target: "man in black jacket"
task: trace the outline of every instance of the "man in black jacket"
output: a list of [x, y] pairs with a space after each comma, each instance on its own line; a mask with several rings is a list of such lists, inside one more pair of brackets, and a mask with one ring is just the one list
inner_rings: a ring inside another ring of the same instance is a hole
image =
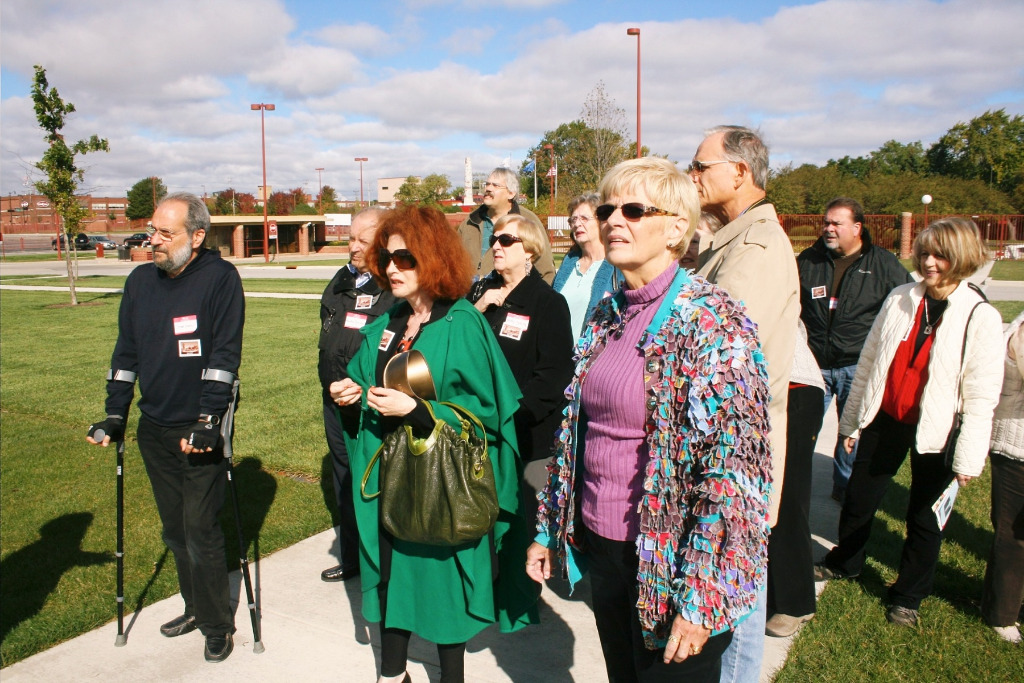
[[321, 329], [319, 339], [319, 357], [318, 368], [322, 389], [325, 432], [332, 462], [333, 482], [339, 518], [340, 561], [338, 565], [321, 571], [323, 581], [343, 581], [359, 574], [358, 554], [359, 548], [353, 501], [353, 479], [337, 407], [330, 394], [330, 385], [348, 377], [347, 365], [359, 347], [362, 339], [359, 329], [374, 320], [394, 304], [395, 300], [389, 291], [383, 291], [368, 271], [367, 259], [376, 256], [366, 253], [373, 242], [379, 220], [384, 213], [383, 209], [369, 208], [356, 215], [350, 228], [349, 246], [350, 263], [339, 270], [323, 292], [320, 309]]
[[150, 480], [163, 528], [163, 539], [174, 555], [184, 607], [184, 614], [160, 627], [163, 634], [170, 638], [198, 629], [205, 635], [205, 658], [213, 663], [225, 660], [232, 651], [233, 615], [219, 514], [223, 505], [226, 471], [220, 425], [231, 404], [240, 360], [244, 319], [244, 294], [236, 268], [202, 246], [211, 222], [205, 203], [194, 195], [181, 193], [169, 195], [159, 203], [152, 217], [153, 263], [138, 266], [126, 280], [119, 312], [119, 332], [107, 378], [106, 418], [90, 427], [86, 441], [104, 446], [122, 439], [137, 377], [140, 391], [137, 442]]
[[[835, 395], [838, 414], [842, 415], [864, 341], [883, 302], [893, 288], [911, 281], [909, 273], [892, 253], [872, 244], [870, 234], [864, 224], [863, 208], [855, 199], [840, 197], [830, 201], [825, 210], [822, 237], [797, 257], [801, 291], [801, 318], [806, 326], [809, 345], [821, 370], [826, 387], [825, 410]], [[847, 454], [841, 443], [837, 443], [834, 450], [833, 486], [832, 497], [842, 503], [857, 451]]]

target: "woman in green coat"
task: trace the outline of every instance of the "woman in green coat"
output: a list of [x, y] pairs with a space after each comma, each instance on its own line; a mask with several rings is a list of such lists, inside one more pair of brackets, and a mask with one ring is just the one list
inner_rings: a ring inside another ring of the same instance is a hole
[[[380, 525], [379, 499], [369, 499], [356, 482], [355, 501], [359, 536], [364, 618], [381, 624], [381, 681], [407, 681], [406, 656], [411, 631], [438, 644], [443, 681], [463, 681], [465, 641], [494, 622], [506, 633], [536, 622], [536, 588], [525, 575], [524, 561], [528, 535], [520, 493], [520, 463], [513, 419], [521, 393], [481, 313], [462, 298], [470, 288], [473, 268], [455, 233], [438, 210], [410, 206], [392, 212], [382, 220], [371, 252], [380, 256], [370, 259], [372, 274], [401, 301], [373, 323], [362, 328], [364, 341], [348, 368], [350, 377], [331, 385], [331, 393], [341, 411], [355, 482], [363, 478], [385, 435], [408, 424], [417, 436], [428, 436], [434, 425], [433, 415], [459, 429], [457, 414], [441, 402], [453, 402], [477, 416], [485, 427], [501, 513], [492, 532], [477, 541], [454, 547], [423, 545], [394, 538]], [[416, 348], [425, 357], [435, 385], [436, 400], [426, 401], [382, 386], [384, 365], [397, 353]], [[368, 471], [365, 492], [378, 492], [379, 467], [375, 465]]]

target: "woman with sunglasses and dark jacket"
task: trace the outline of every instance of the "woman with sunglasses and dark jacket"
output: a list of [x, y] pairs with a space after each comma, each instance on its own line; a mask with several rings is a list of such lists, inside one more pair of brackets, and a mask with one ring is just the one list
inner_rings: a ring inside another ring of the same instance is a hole
[[[508, 365], [480, 313], [463, 298], [470, 288], [474, 269], [457, 236], [438, 210], [421, 207], [405, 207], [390, 213], [382, 220], [371, 249], [370, 270], [381, 285], [401, 301], [374, 322], [363, 327], [364, 341], [348, 367], [350, 377], [332, 385], [332, 395], [340, 406], [355, 482], [354, 495], [360, 542], [360, 562], [364, 618], [381, 624], [381, 681], [408, 682], [407, 655], [411, 632], [437, 644], [442, 681], [463, 681], [465, 642], [493, 622], [505, 633], [537, 621], [535, 590], [525, 576], [522, 559], [529, 539], [521, 504], [518, 452], [514, 420], [521, 396]], [[359, 481], [365, 477], [365, 491], [379, 492], [379, 466], [369, 467], [386, 434], [409, 425], [416, 436], [427, 438], [435, 425], [432, 414], [459, 430], [458, 416], [441, 402], [455, 403], [479, 418], [485, 429], [500, 507], [498, 520], [492, 531], [477, 541], [453, 547], [418, 544], [391, 536], [379, 520], [379, 499], [364, 495]], [[398, 353], [412, 349], [422, 352], [431, 373], [436, 400], [425, 400], [382, 385], [385, 365]]]
[[497, 221], [490, 239], [495, 270], [474, 284], [468, 298], [485, 317], [510, 367], [523, 395], [515, 419], [521, 457], [526, 462], [549, 457], [565, 403], [564, 391], [572, 376], [572, 350], [576, 335], [571, 327], [569, 310], [565, 299], [543, 280], [533, 265], [543, 252], [546, 235], [539, 221], [526, 215], [508, 214]]
[[767, 441], [768, 379], [755, 328], [741, 305], [724, 291], [677, 265], [699, 220], [699, 200], [693, 184], [671, 161], [648, 157], [618, 163], [601, 182], [602, 205], [596, 211], [608, 261], [623, 273], [624, 287], [598, 305], [575, 349], [575, 374], [567, 393], [570, 397], [538, 513], [538, 535], [527, 553], [527, 573], [539, 583], [550, 577], [556, 555], [572, 585], [578, 583], [585, 566], [590, 573], [593, 608], [610, 681], [683, 681], [717, 683], [732, 629], [753, 612], [766, 574], [770, 457]]

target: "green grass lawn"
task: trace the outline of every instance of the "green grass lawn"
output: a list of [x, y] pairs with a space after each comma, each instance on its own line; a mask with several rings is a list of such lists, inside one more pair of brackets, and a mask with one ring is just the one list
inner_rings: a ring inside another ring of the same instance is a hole
[[[115, 452], [88, 445], [83, 439], [89, 423], [103, 415], [105, 375], [116, 334], [117, 295], [83, 294], [81, 300], [89, 305], [64, 308], [65, 294], [7, 291], [0, 298], [0, 356], [2, 429], [0, 433], [0, 496], [2, 500], [0, 566], [0, 659], [5, 666], [111, 620], [116, 614], [113, 553], [115, 545]], [[334, 496], [320, 486], [325, 451], [316, 366], [318, 301], [248, 300], [242, 366], [242, 396], [235, 439], [236, 477], [242, 500], [244, 526], [251, 557], [285, 547], [331, 526], [332, 522], [325, 500]], [[177, 592], [173, 560], [160, 562], [164, 552], [156, 510], [134, 439], [137, 410], [132, 412], [126, 458], [126, 613], [142, 599], [148, 604]], [[227, 563], [237, 567], [237, 546], [232, 517], [226, 512], [222, 519], [227, 535]]]
[[[243, 280], [243, 289], [248, 292], [273, 292], [286, 293], [321, 294], [328, 283], [327, 279], [275, 279], [249, 278]], [[2, 283], [33, 286], [58, 286], [67, 289], [67, 277], [47, 277], [22, 275], [2, 277]], [[76, 281], [76, 287], [123, 288], [126, 276], [90, 276], [80, 276]], [[314, 308], [314, 315], [318, 315], [318, 308]]]
[[909, 483], [909, 463], [905, 463], [882, 503], [867, 550], [868, 562], [858, 581], [831, 581], [818, 601], [816, 617], [797, 635], [787, 663], [776, 679], [779, 683], [834, 681], [991, 681], [1024, 681], [1024, 659], [1019, 648], [1002, 641], [981, 621], [979, 608], [986, 562], [992, 539], [992, 528], [989, 520], [991, 480], [989, 470], [961, 490], [947, 528], [932, 595], [921, 604], [919, 629], [894, 627], [885, 620], [887, 586], [895, 580], [905, 531], [904, 523]]

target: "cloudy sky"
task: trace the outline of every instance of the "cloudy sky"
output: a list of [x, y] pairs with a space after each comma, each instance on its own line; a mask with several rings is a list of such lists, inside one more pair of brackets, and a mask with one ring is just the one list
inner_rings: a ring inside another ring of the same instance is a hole
[[268, 183], [277, 190], [300, 186], [317, 193], [317, 167], [324, 167], [323, 180], [349, 199], [359, 195], [359, 166], [352, 159], [365, 156], [366, 191], [372, 196], [376, 178], [443, 173], [461, 186], [465, 157], [481, 172], [510, 159], [515, 167], [545, 131], [578, 117], [585, 97], [600, 80], [635, 127], [636, 39], [625, 34], [627, 26], [641, 27], [643, 144], [677, 161], [689, 161], [704, 129], [723, 122], [760, 126], [771, 146], [773, 167], [866, 153], [888, 140], [932, 142], [954, 124], [996, 107], [1024, 114], [1024, 3], [1020, 0], [775, 0], [389, 0], [2, 0], [0, 18], [0, 193], [22, 193], [44, 146], [29, 96], [33, 64], [45, 66], [51, 85], [78, 108], [64, 131], [70, 140], [96, 133], [110, 141], [111, 153], [86, 156], [85, 192], [118, 196], [140, 178], [159, 175], [172, 191], [212, 192], [229, 186], [255, 193], [260, 181], [260, 116], [249, 104], [268, 101], [278, 108], [266, 115]]

